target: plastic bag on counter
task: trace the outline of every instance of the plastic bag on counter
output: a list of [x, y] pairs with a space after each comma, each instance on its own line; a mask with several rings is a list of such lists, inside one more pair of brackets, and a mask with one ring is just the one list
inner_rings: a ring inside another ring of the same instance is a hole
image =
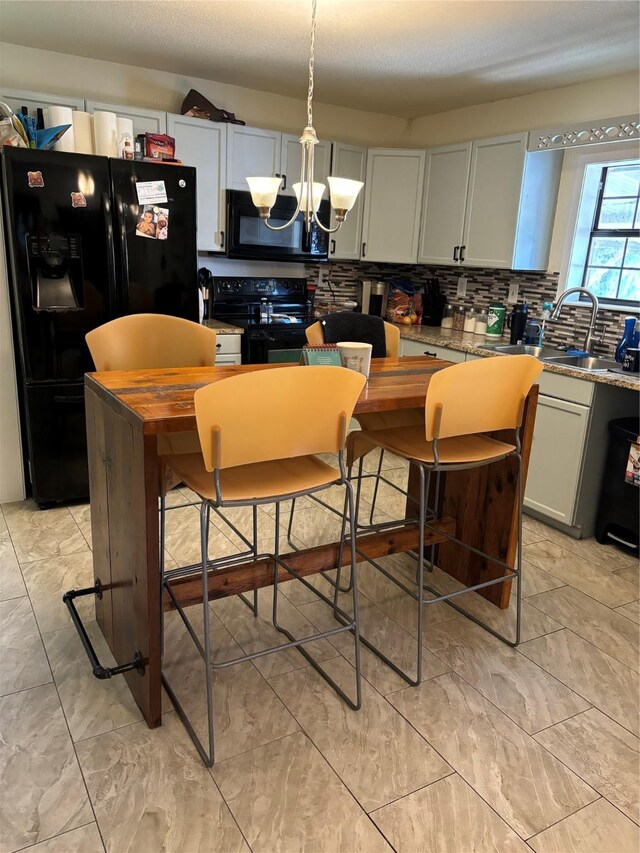
[[387, 304], [387, 320], [393, 323], [409, 325], [421, 323], [422, 311], [422, 296], [409, 279], [400, 278], [391, 280], [389, 284], [389, 292]]

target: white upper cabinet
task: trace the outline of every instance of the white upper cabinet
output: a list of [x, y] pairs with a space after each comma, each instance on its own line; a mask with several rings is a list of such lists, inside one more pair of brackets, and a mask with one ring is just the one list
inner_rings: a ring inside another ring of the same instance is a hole
[[499, 268], [511, 268], [513, 259], [519, 204], [525, 163], [527, 134], [518, 134], [473, 142], [472, 147], [465, 224], [460, 259], [464, 265]]
[[238, 125], [228, 124], [227, 188], [236, 190], [249, 191], [246, 177], [261, 176], [280, 176], [281, 144], [282, 134], [279, 132]]
[[418, 262], [427, 264], [447, 265], [459, 260], [460, 247], [463, 243], [463, 237], [468, 180], [472, 146], [471, 142], [434, 149], [427, 152], [426, 158], [422, 220]]
[[[360, 259], [363, 217], [366, 186], [360, 192], [355, 204], [339, 231], [330, 236], [330, 248], [329, 255], [330, 259], [345, 260], [356, 260]], [[367, 152], [366, 148], [334, 142], [333, 146], [331, 174], [335, 176], [364, 182], [366, 178]], [[331, 227], [336, 227], [335, 215], [332, 210]]]
[[92, 113], [99, 111], [113, 112], [124, 118], [132, 119], [134, 136], [144, 133], [167, 134], [167, 113], [124, 105], [117, 105], [88, 100], [86, 100], [86, 111]]
[[474, 141], [428, 151], [419, 258], [419, 263], [530, 270], [546, 270], [562, 160], [563, 151], [526, 152], [527, 133]]
[[167, 119], [167, 132], [176, 140], [176, 157], [186, 165], [195, 167], [197, 171], [197, 247], [199, 251], [222, 251], [225, 247], [225, 179], [227, 144], [227, 125], [196, 118], [168, 114]]
[[406, 263], [415, 263], [417, 259], [425, 159], [425, 151], [407, 149], [368, 149], [367, 170], [365, 189], [365, 208], [362, 238], [361, 257], [372, 261]]
[[49, 94], [10, 89], [2, 89], [0, 92], [0, 101], [8, 104], [15, 113], [20, 112], [22, 106], [27, 107], [29, 114], [33, 116], [38, 108], [46, 108], [53, 105], [70, 107], [71, 109], [83, 111], [85, 103], [83, 98], [63, 97]]
[[[281, 151], [280, 170], [283, 180], [281, 193], [285, 195], [294, 196], [293, 184], [300, 182], [302, 148], [299, 139], [299, 135], [288, 134], [282, 133], [281, 138]], [[331, 143], [319, 139], [314, 148], [314, 182], [324, 183], [327, 189], [322, 199], [328, 199], [328, 189], [327, 178], [330, 174], [331, 160]]]

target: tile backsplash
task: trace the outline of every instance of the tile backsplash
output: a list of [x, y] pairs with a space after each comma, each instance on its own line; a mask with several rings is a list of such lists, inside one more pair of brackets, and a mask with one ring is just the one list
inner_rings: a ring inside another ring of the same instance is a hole
[[[487, 308], [490, 303], [496, 301], [506, 303], [510, 285], [516, 281], [519, 286], [518, 301], [526, 300], [530, 307], [532, 318], [540, 318], [543, 301], [555, 301], [558, 285], [559, 273], [521, 272], [503, 270], [382, 264], [359, 262], [332, 261], [318, 269], [317, 265], [305, 267], [310, 283], [320, 275], [319, 292], [325, 295], [334, 293], [338, 299], [357, 298], [358, 280], [365, 279], [385, 281], [400, 277], [407, 278], [418, 285], [431, 278], [437, 278], [448, 301], [463, 304], [467, 307]], [[547, 324], [545, 342], [559, 347], [582, 342], [589, 323], [590, 313], [588, 308], [574, 308], [564, 305], [560, 321]], [[622, 332], [625, 314], [602, 309], [598, 313], [597, 339], [602, 332], [602, 343], [593, 345], [594, 353], [612, 356]], [[457, 281], [461, 274], [467, 278], [466, 297], [456, 297]]]

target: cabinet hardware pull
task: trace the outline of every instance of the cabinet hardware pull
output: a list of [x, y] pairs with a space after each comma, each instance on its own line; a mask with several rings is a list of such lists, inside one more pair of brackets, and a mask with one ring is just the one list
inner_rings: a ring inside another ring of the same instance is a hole
[[275, 177], [281, 177], [281, 174], [279, 173], [275, 173]]
[[216, 348], [221, 348], [222, 344], [221, 346], [221, 343], [217, 343], [216, 346]]
[[459, 246], [455, 246], [453, 252], [453, 259], [454, 261], [458, 261], [459, 260], [458, 256]]
[[330, 252], [331, 254], [335, 254], [336, 247], [336, 243], [335, 239], [332, 239], [330, 242], [330, 247], [331, 245]]
[[223, 230], [221, 231], [220, 232], [220, 242], [221, 248], [225, 248], [225, 231]]
[[283, 173], [282, 175], [283, 183], [282, 189], [285, 190], [286, 190], [287, 186], [287, 178], [286, 174]]
[[435, 358], [437, 358], [438, 357], [436, 353], [435, 352], [425, 351], [423, 355]]
[[464, 254], [466, 247], [467, 246], [463, 245], [460, 248], [460, 260], [462, 263], [465, 259], [465, 255]]
[[362, 257], [365, 257], [366, 255], [366, 242], [363, 242], [362, 245]]

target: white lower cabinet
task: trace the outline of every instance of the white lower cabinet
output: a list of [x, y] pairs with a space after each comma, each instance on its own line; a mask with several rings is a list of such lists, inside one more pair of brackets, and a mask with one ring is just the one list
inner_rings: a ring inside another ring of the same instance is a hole
[[590, 407], [540, 394], [538, 402], [532, 448], [526, 485], [525, 506], [570, 526], [573, 522], [573, 517], [580, 477], [585, 439], [588, 427]]
[[237, 365], [241, 364], [241, 334], [218, 334], [216, 344], [216, 354], [215, 365]]

